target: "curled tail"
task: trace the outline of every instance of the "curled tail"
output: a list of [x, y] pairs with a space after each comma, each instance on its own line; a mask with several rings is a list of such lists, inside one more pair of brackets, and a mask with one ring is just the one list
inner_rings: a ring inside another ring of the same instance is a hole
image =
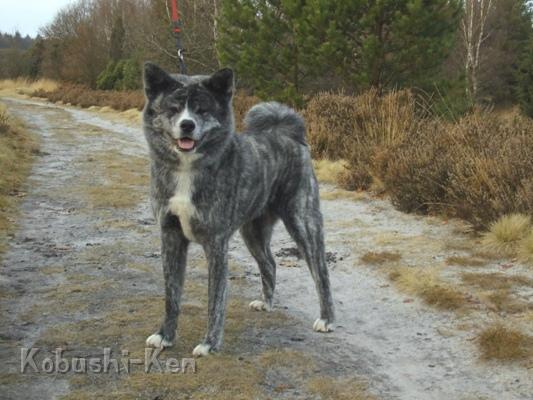
[[268, 132], [285, 135], [306, 146], [305, 131], [305, 126], [303, 118], [295, 111], [287, 106], [276, 102], [264, 102], [256, 105], [249, 110], [245, 117], [244, 122], [248, 132], [261, 134]]

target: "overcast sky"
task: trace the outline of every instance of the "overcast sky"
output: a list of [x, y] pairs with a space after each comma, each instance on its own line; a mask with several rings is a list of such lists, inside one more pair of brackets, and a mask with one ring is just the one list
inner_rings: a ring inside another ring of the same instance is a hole
[[0, 0], [0, 31], [10, 33], [14, 33], [17, 29], [24, 36], [27, 34], [34, 36], [38, 33], [38, 29], [52, 20], [57, 11], [63, 6], [74, 1], [72, 0]]

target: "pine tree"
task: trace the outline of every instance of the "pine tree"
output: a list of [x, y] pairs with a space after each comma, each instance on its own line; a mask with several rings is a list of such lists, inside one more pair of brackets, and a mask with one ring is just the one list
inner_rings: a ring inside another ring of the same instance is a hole
[[29, 59], [28, 74], [30, 78], [34, 79], [38, 78], [41, 74], [42, 70], [42, 65], [44, 60], [45, 54], [45, 44], [43, 39], [38, 35], [33, 45], [29, 50]]
[[365, 13], [362, 22], [363, 38], [362, 47], [362, 76], [358, 77], [361, 83], [380, 88], [388, 88], [398, 86], [423, 86], [427, 79], [434, 79], [436, 73], [452, 47], [461, 13], [461, 2], [453, 0], [410, 0], [404, 1], [389, 0], [385, 1], [375, 1]]
[[522, 112], [528, 116], [533, 118], [533, 37], [530, 37], [529, 45], [523, 55], [521, 61], [517, 76], [517, 96]]
[[218, 48], [223, 62], [236, 68], [240, 77], [253, 87], [260, 96], [274, 96], [278, 98], [298, 100], [306, 88], [313, 87], [317, 81], [338, 79], [351, 90], [359, 90], [372, 86], [384, 89], [392, 87], [424, 84], [428, 79], [433, 77], [453, 44], [461, 12], [461, 0], [357, 0], [351, 1], [333, 0], [227, 0], [222, 2]]
[[526, 67], [522, 58], [527, 57], [529, 42], [533, 36], [532, 15], [526, 0], [496, 0], [493, 12], [487, 28], [488, 32], [487, 39], [483, 44], [482, 51], [484, 55], [480, 76], [480, 100], [502, 105], [508, 105], [516, 102], [519, 81], [519, 67], [522, 62], [522, 68]]
[[308, 67], [306, 54], [302, 50], [302, 36], [299, 32], [305, 1], [301, 0], [287, 0], [283, 1], [263, 0], [223, 0], [220, 15], [218, 48], [223, 63], [233, 66], [238, 72], [240, 78], [255, 89], [257, 94], [264, 97], [275, 95], [280, 99], [287, 101], [298, 102], [302, 81], [307, 72]]
[[109, 55], [112, 61], [117, 62], [122, 58], [123, 54], [124, 43], [125, 37], [125, 31], [122, 16], [117, 16], [114, 21], [111, 33], [110, 42], [110, 46]]

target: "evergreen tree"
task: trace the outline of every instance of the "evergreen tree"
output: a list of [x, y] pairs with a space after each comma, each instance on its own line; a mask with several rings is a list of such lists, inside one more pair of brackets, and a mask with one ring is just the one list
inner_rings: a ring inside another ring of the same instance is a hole
[[363, 86], [374, 86], [380, 89], [401, 86], [423, 86], [428, 79], [433, 79], [453, 45], [462, 10], [462, 3], [457, 0], [380, 0], [368, 2], [361, 23], [360, 45], [354, 42], [354, 47], [359, 47], [361, 64], [360, 69], [354, 75], [356, 82]]
[[500, 105], [508, 105], [516, 102], [518, 80], [518, 71], [521, 60], [527, 50], [529, 41], [533, 35], [532, 16], [527, 4], [527, 0], [496, 0], [487, 28], [487, 38], [483, 43], [482, 52], [483, 56], [480, 71], [480, 93], [479, 100]]
[[232, 65], [238, 72], [240, 78], [255, 89], [257, 94], [264, 97], [275, 95], [282, 100], [298, 102], [302, 81], [310, 68], [308, 57], [302, 50], [302, 36], [300, 30], [300, 25], [303, 15], [304, 0], [228, 0], [222, 2], [222, 7], [220, 12], [219, 39], [218, 46], [222, 63]]
[[339, 0], [227, 0], [222, 2], [220, 21], [219, 49], [222, 61], [235, 67], [241, 77], [254, 87], [259, 95], [293, 99], [324, 76], [331, 78], [334, 72], [349, 88], [363, 89], [372, 85], [383, 89], [399, 86], [419, 85], [432, 78], [453, 44], [461, 12], [461, 0], [356, 0], [348, 2]]
[[110, 42], [110, 46], [109, 55], [112, 61], [117, 62], [122, 58], [123, 54], [124, 43], [125, 37], [125, 31], [122, 16], [117, 16], [114, 21], [111, 33]]
[[45, 54], [45, 45], [44, 41], [42, 37], [38, 36], [35, 41], [35, 42], [29, 51], [29, 60], [28, 73], [30, 78], [34, 79], [38, 78], [41, 74], [42, 70], [42, 65], [44, 60]]
[[528, 116], [533, 118], [533, 37], [529, 40], [529, 45], [523, 55], [522, 58], [517, 76], [518, 80], [517, 87], [517, 94], [521, 109]]

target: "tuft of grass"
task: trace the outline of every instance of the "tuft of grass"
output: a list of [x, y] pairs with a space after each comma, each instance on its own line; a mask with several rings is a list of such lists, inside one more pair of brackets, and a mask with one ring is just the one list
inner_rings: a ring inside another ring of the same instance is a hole
[[320, 198], [323, 200], [336, 200], [340, 199], [345, 200], [359, 201], [368, 197], [365, 192], [359, 191], [353, 191], [341, 189], [336, 188], [336, 189], [327, 191], [321, 190], [320, 193]]
[[533, 286], [533, 281], [525, 276], [517, 275], [507, 275], [498, 272], [488, 273], [461, 273], [462, 282], [488, 290], [493, 290], [508, 289], [514, 286]]
[[520, 260], [533, 265], [533, 228], [519, 243], [518, 253]]
[[482, 259], [477, 257], [467, 256], [451, 256], [446, 259], [446, 264], [450, 265], [454, 265], [466, 267], [469, 266], [474, 267], [478, 267], [483, 266], [487, 264], [487, 260]]
[[429, 270], [421, 268], [405, 267], [396, 267], [390, 271], [388, 277], [401, 290], [419, 297], [427, 304], [442, 310], [457, 310], [463, 307], [466, 303], [465, 295], [440, 278], [437, 269]]
[[134, 108], [123, 111], [120, 116], [132, 122], [137, 123], [141, 123], [142, 119], [142, 115], [140, 111], [137, 109]]
[[341, 175], [347, 168], [347, 163], [343, 160], [336, 160], [334, 161], [326, 159], [319, 159], [317, 160], [313, 160], [313, 165], [316, 176], [319, 182], [337, 184]]
[[360, 259], [363, 263], [374, 265], [380, 265], [391, 262], [398, 262], [401, 258], [401, 254], [394, 252], [390, 252], [384, 251], [382, 252], [369, 252], [363, 255]]
[[329, 399], [344, 400], [371, 400], [377, 398], [368, 392], [368, 385], [364, 382], [360, 380], [347, 378], [336, 378], [324, 376], [311, 378], [307, 384], [307, 389], [311, 392], [319, 396], [320, 399], [329, 400]]
[[[0, 213], [0, 237], [6, 238], [8, 233], [12, 231], [15, 219], [14, 214], [21, 190], [25, 180], [30, 171], [34, 156], [38, 150], [38, 146], [35, 137], [29, 134], [23, 126], [19, 122], [9, 115], [4, 105], [0, 103]], [[0, 254], [5, 247], [3, 238], [0, 242]]]
[[515, 213], [516, 214], [504, 215], [495, 222], [491, 224], [489, 231], [485, 233], [482, 242], [483, 246], [488, 250], [508, 256], [512, 256], [516, 254], [520, 241], [527, 235], [530, 230], [531, 218], [527, 215]]
[[505, 312], [511, 314], [515, 314], [522, 313], [526, 312], [528, 308], [528, 304], [524, 302], [518, 301], [514, 299], [510, 290], [508, 289], [499, 290], [491, 291], [486, 297], [490, 302], [495, 310], [499, 312]]
[[427, 304], [443, 310], [456, 310], [462, 307], [465, 303], [465, 295], [462, 293], [446, 285], [441, 285], [437, 284], [424, 288], [420, 288], [419, 295]]
[[515, 329], [506, 327], [500, 323], [496, 323], [483, 330], [478, 336], [478, 344], [483, 358], [487, 360], [492, 360], [509, 361], [527, 358], [531, 353], [532, 338]]

